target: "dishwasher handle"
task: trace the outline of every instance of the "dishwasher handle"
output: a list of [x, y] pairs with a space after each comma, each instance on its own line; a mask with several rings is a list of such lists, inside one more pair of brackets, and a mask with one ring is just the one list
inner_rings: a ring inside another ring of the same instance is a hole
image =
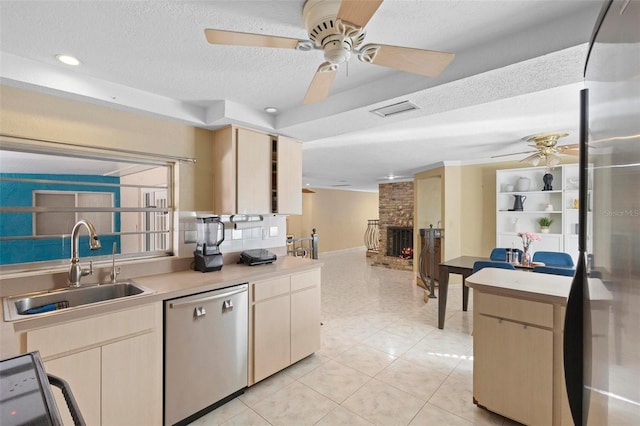
[[199, 304], [203, 302], [221, 299], [237, 294], [242, 293], [247, 291], [247, 286], [243, 286], [242, 288], [226, 292], [219, 294], [213, 295], [191, 300], [172, 302], [168, 304], [171, 309], [190, 305]]

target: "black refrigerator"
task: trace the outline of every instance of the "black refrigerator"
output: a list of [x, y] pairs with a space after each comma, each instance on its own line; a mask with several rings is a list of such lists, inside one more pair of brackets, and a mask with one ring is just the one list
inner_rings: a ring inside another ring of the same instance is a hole
[[595, 26], [585, 66], [585, 89], [581, 91], [580, 144], [580, 257], [568, 300], [565, 321], [564, 348], [565, 376], [572, 415], [576, 424], [603, 425], [640, 425], [640, 0], [607, 0]]

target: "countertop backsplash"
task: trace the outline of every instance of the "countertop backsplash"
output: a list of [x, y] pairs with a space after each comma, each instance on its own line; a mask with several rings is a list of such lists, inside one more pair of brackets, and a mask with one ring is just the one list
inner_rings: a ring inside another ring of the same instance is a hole
[[[286, 216], [268, 214], [261, 216], [263, 220], [257, 220], [256, 216], [252, 216], [253, 221], [239, 221], [235, 227], [231, 221], [231, 217], [227, 215], [220, 215], [225, 227], [225, 238], [220, 247], [220, 251], [224, 254], [239, 253], [245, 250], [262, 248], [271, 249], [277, 254], [286, 254]], [[200, 215], [210, 215], [215, 213], [198, 211], [182, 211], [179, 216], [179, 228], [178, 232], [179, 246], [177, 251], [180, 257], [189, 257], [195, 249], [196, 229], [196, 217]], [[229, 256], [225, 256], [225, 263], [229, 263], [227, 257], [233, 263], [233, 259]]]

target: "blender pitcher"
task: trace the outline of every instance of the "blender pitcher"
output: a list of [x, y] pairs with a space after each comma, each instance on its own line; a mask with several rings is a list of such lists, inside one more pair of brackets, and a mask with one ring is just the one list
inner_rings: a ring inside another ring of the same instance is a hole
[[197, 230], [196, 249], [194, 252], [195, 270], [203, 272], [217, 271], [221, 269], [223, 265], [223, 257], [218, 246], [224, 241], [224, 226], [219, 216], [210, 215], [198, 216], [196, 219]]

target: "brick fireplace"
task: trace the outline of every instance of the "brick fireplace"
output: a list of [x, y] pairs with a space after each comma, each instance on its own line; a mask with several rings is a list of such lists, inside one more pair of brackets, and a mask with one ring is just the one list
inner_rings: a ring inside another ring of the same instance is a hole
[[379, 253], [372, 257], [373, 265], [396, 269], [412, 271], [413, 266], [413, 260], [411, 255], [413, 251], [413, 223], [414, 197], [413, 182], [396, 182], [379, 185], [379, 233], [380, 243]]

